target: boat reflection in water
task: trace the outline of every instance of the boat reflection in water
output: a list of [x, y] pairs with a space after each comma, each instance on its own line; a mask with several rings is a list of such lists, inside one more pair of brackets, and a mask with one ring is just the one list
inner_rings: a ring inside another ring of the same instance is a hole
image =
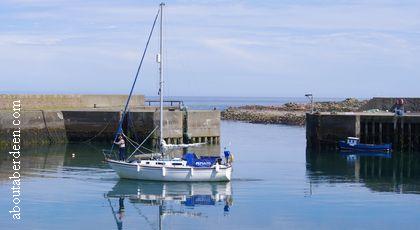
[[[190, 183], [168, 182], [144, 181], [130, 180], [122, 179], [104, 196], [108, 201], [114, 216], [118, 229], [123, 229], [123, 225], [127, 204], [133, 205], [140, 217], [145, 219], [152, 229], [163, 229], [164, 217], [169, 216], [176, 216], [205, 218], [206, 214], [195, 210], [198, 207], [213, 206], [217, 208], [220, 206], [220, 212], [227, 215], [233, 202], [231, 187], [231, 182], [210, 182]], [[153, 221], [142, 213], [141, 208], [147, 206], [156, 206], [156, 211], [159, 215], [157, 221]]]
[[374, 192], [387, 192], [416, 194], [420, 194], [420, 154], [416, 152], [398, 152], [390, 153], [384, 152], [366, 153], [360, 152], [356, 153], [352, 152], [334, 152], [329, 151], [319, 152], [313, 152], [307, 150], [306, 158], [307, 164], [307, 176], [309, 180], [311, 188], [311, 194], [314, 186], [326, 183], [330, 184], [339, 183], [360, 183]]
[[385, 151], [381, 152], [361, 152], [345, 151], [341, 151], [339, 152], [340, 156], [341, 156], [347, 159], [347, 161], [353, 161], [358, 159], [362, 157], [369, 157], [386, 158], [392, 158], [392, 153], [390, 152]]

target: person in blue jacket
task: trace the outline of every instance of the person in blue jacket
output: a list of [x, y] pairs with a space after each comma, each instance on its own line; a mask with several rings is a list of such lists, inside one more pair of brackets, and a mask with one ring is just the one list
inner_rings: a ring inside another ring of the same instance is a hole
[[231, 155], [230, 151], [226, 149], [226, 146], [224, 149], [224, 156], [227, 164], [231, 163], [229, 162], [230, 160], [230, 155]]

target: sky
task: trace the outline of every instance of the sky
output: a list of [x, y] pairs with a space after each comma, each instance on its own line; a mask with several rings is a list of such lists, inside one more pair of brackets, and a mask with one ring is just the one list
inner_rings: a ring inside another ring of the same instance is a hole
[[[165, 95], [172, 96], [290, 97], [302, 96], [306, 93], [312, 93], [317, 97], [327, 97], [420, 96], [420, 1], [388, 0], [355, 1], [339, 0], [231, 1], [179, 1], [166, 1], [164, 12], [164, 59]], [[1, 0], [0, 8], [0, 93], [40, 93], [127, 94], [130, 88], [160, 1], [121, 0], [117, 1], [97, 0]], [[154, 34], [134, 92], [151, 96], [158, 94], [158, 69], [155, 61], [158, 50], [158, 32]]]

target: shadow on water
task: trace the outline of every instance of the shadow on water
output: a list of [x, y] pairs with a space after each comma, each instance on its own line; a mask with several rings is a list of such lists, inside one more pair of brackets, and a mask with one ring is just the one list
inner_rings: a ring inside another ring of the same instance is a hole
[[[62, 168], [83, 168], [89, 168], [106, 169], [110, 167], [103, 161], [102, 149], [107, 149], [111, 146], [107, 143], [96, 143], [92, 144], [86, 143], [84, 144], [68, 144], [50, 145], [32, 146], [26, 149], [22, 149], [20, 156], [21, 162], [21, 168], [23, 173], [33, 171], [34, 169], [43, 170]], [[192, 147], [187, 151], [193, 151], [200, 155], [220, 155], [220, 145], [205, 145], [200, 148], [196, 147]], [[9, 172], [12, 165], [12, 157], [7, 154], [5, 154], [0, 157], [0, 172]], [[183, 152], [182, 150], [175, 150], [169, 153], [172, 156], [182, 156]], [[129, 149], [126, 153], [130, 153], [133, 150]]]
[[[67, 173], [59, 173], [62, 172], [74, 172], [82, 175], [85, 171], [99, 172], [104, 169], [109, 169], [108, 165], [103, 162], [103, 156], [100, 151], [101, 145], [79, 144], [69, 144], [65, 145], [62, 144], [58, 145], [53, 145], [33, 146], [27, 149], [22, 149], [19, 159], [20, 159], [20, 173], [26, 177], [64, 177], [70, 175]], [[13, 165], [11, 156], [5, 153], [0, 159], [0, 180], [7, 179], [8, 176]]]
[[[196, 207], [202, 207], [215, 206], [220, 208], [219, 211], [227, 215], [233, 203], [231, 183], [227, 182], [207, 183], [189, 183], [167, 182], [139, 181], [122, 179], [108, 192], [104, 196], [108, 202], [116, 224], [117, 229], [123, 229], [126, 213], [126, 205], [129, 204], [133, 207], [130, 211], [139, 216], [152, 229], [163, 229], [165, 224], [164, 219], [170, 216], [181, 216], [189, 218], [207, 218], [206, 209], [196, 210]], [[155, 207], [155, 211], [158, 215], [151, 215], [143, 210], [146, 207]]]
[[312, 152], [307, 149], [306, 156], [306, 172], [311, 184], [324, 183], [363, 183], [364, 186], [375, 192], [386, 192], [416, 194], [420, 194], [420, 153], [416, 152], [395, 152], [391, 154], [345, 154], [334, 151]]

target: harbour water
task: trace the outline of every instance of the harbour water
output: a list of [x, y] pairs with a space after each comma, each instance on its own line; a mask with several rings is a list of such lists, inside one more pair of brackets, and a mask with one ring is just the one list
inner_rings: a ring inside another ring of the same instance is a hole
[[122, 180], [103, 162], [101, 149], [109, 145], [71, 143], [66, 145], [42, 146], [22, 150], [21, 163], [23, 177], [21, 183], [21, 221], [13, 221], [9, 212], [12, 207], [10, 172], [11, 164], [7, 152], [3, 150], [0, 160], [0, 229], [315, 229], [418, 229], [420, 208], [420, 153], [393, 153], [391, 157], [366, 157], [343, 156], [336, 152], [311, 153], [306, 151], [305, 128], [279, 125], [264, 125], [222, 121], [221, 147], [231, 144], [230, 150], [235, 155], [233, 181], [226, 183], [169, 183]]

